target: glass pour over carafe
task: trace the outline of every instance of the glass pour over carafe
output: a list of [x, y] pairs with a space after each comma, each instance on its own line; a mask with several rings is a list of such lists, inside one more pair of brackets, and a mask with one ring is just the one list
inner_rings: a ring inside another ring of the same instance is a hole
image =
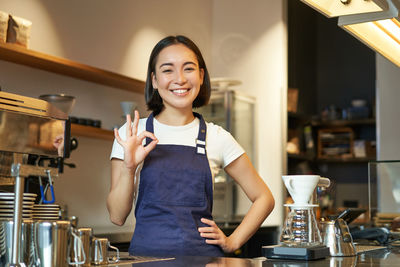
[[304, 206], [288, 205], [290, 210], [285, 221], [280, 239], [281, 243], [288, 246], [299, 247], [307, 247], [314, 246], [322, 244], [322, 240], [318, 226], [315, 217], [313, 207], [315, 205]]

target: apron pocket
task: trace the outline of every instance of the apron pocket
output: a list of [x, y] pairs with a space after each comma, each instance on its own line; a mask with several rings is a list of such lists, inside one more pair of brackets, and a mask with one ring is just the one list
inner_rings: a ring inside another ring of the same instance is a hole
[[160, 178], [158, 181], [158, 185], [147, 184], [144, 198], [147, 203], [161, 203], [165, 205], [199, 207], [205, 205], [206, 197], [206, 180], [207, 176], [204, 172], [191, 170], [179, 170], [165, 169], [159, 171]]

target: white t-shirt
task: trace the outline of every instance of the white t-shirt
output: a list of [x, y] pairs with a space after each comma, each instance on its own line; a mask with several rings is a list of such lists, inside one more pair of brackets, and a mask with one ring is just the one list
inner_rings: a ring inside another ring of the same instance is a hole
[[[244, 150], [232, 136], [232, 135], [221, 127], [212, 123], [206, 122], [207, 129], [206, 142], [206, 151], [213, 179], [223, 167], [224, 168], [244, 153]], [[190, 146], [195, 147], [198, 134], [200, 120], [196, 117], [193, 121], [188, 124], [181, 126], [171, 126], [161, 123], [154, 118], [153, 122], [154, 126], [154, 133], [159, 141], [158, 144], [168, 144]], [[115, 139], [114, 141], [110, 158], [124, 159], [124, 152], [122, 147]], [[141, 132], [145, 131], [147, 118], [139, 120], [138, 130], [137, 132], [138, 136]], [[126, 137], [126, 122], [119, 130], [119, 135], [124, 141]], [[143, 164], [140, 164], [137, 169], [135, 176], [135, 184], [138, 185], [140, 180], [140, 172]], [[136, 185], [136, 194], [138, 189]]]

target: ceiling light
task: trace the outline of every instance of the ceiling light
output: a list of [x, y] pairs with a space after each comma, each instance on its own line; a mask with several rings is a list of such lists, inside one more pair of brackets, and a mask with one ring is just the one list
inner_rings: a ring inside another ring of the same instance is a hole
[[388, 8], [387, 2], [384, 0], [300, 0], [315, 9], [321, 13], [328, 17], [336, 17], [346, 15], [358, 14], [363, 13], [375, 12], [387, 10]]
[[344, 29], [371, 48], [379, 53], [400, 67], [400, 19], [398, 16], [398, 10], [391, 1], [388, 1], [389, 9], [385, 11], [366, 14], [361, 14], [339, 17], [338, 25]]

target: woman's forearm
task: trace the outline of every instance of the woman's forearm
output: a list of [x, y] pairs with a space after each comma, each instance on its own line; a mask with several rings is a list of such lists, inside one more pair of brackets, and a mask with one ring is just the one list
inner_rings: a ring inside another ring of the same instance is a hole
[[225, 170], [241, 187], [249, 199], [253, 204], [239, 226], [235, 230], [228, 238], [229, 247], [234, 250], [241, 247], [257, 230], [266, 218], [272, 211], [275, 204], [273, 196], [270, 190], [254, 168], [246, 154], [244, 154], [228, 165]]
[[272, 211], [274, 207], [274, 200], [272, 195], [265, 194], [256, 199], [252, 204], [251, 207], [240, 224], [235, 230], [228, 238], [232, 243], [234, 250], [238, 249], [246, 243], [250, 238], [256, 232], [267, 217]]
[[113, 223], [119, 225], [123, 225], [131, 210], [133, 202], [135, 185], [134, 180], [134, 175], [135, 169], [130, 169], [125, 167], [123, 161], [117, 161], [113, 160], [112, 165], [112, 175], [111, 186], [110, 191], [107, 198], [107, 207], [109, 212], [110, 218]]

